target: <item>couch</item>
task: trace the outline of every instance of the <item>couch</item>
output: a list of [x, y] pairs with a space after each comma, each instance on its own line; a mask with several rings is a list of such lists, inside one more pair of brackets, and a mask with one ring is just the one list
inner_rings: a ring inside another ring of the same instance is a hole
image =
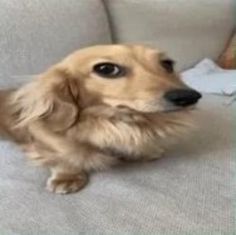
[[[46, 191], [44, 187], [48, 173], [45, 169], [31, 167], [17, 146], [5, 140], [0, 140], [0, 235], [29, 235], [122, 234], [135, 234], [182, 235], [186, 234], [213, 235], [232, 235], [235, 231], [234, 202], [235, 193], [234, 176], [235, 164], [234, 157], [236, 149], [234, 144], [235, 118], [235, 105], [226, 105], [227, 97], [204, 94], [195, 114], [198, 129], [172, 149], [162, 159], [144, 164], [137, 163], [94, 174], [88, 186], [79, 193], [65, 196], [52, 194]], [[28, 75], [40, 73], [72, 51], [89, 45], [131, 42], [139, 42], [163, 49], [169, 53], [177, 62], [178, 72], [189, 68], [205, 57], [216, 60], [223, 50], [235, 26], [233, 0], [167, 0], [50, 0], [46, 1], [36, 0], [1, 0], [0, 8], [0, 88], [15, 86], [32, 78]]]

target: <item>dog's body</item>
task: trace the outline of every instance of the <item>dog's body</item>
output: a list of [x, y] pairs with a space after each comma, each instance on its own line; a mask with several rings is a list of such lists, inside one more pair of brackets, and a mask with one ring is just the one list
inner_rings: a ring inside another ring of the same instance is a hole
[[[22, 146], [29, 158], [39, 164], [50, 168], [52, 172], [47, 184], [48, 190], [59, 193], [67, 193], [77, 191], [87, 183], [87, 173], [93, 170], [103, 169], [118, 163], [122, 160], [148, 160], [158, 158], [170, 143], [172, 138], [182, 134], [189, 125], [189, 114], [190, 110], [185, 107], [173, 112], [177, 106], [185, 106], [182, 99], [181, 105], [173, 105], [167, 102], [163, 97], [168, 90], [186, 88], [181, 82], [170, 66], [170, 60], [166, 59], [165, 55], [152, 49], [137, 45], [133, 46], [117, 45], [113, 46], [99, 46], [86, 49], [76, 52], [38, 77], [32, 82], [16, 90], [0, 92], [0, 131]], [[160, 66], [160, 59], [164, 66]]]

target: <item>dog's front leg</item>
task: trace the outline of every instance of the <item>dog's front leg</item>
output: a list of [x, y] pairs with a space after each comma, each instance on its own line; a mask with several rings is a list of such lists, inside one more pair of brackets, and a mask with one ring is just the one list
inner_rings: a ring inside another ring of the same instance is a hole
[[[41, 145], [37, 146], [35, 151], [32, 151], [33, 157], [30, 155], [31, 159], [36, 161], [36, 163], [39, 162], [39, 165], [43, 165], [49, 167], [51, 171], [51, 175], [48, 180], [46, 188], [51, 192], [62, 194], [73, 193], [78, 191], [86, 185], [88, 181], [88, 176], [82, 168], [78, 166], [73, 168], [68, 161], [72, 155], [72, 162], [78, 159], [77, 145], [76, 145], [62, 136], [52, 132], [48, 129], [41, 123], [36, 123], [30, 126], [30, 132], [36, 140], [40, 141]], [[50, 150], [44, 150], [44, 147], [48, 148]]]
[[65, 194], [77, 192], [81, 189], [87, 184], [88, 180], [88, 176], [82, 168], [78, 167], [70, 166], [66, 160], [70, 155], [70, 153], [65, 157], [57, 155], [57, 153], [53, 152], [43, 149], [43, 146], [37, 146], [34, 144], [25, 147], [24, 150], [29, 159], [36, 165], [43, 166], [49, 168], [51, 172], [51, 176], [48, 178], [46, 187], [48, 191], [55, 193], [61, 194]]
[[88, 182], [88, 176], [85, 172], [81, 171], [75, 171], [67, 167], [61, 166], [59, 167], [51, 168], [51, 176], [48, 178], [46, 187], [48, 191], [55, 193], [62, 194], [74, 193], [82, 189]]

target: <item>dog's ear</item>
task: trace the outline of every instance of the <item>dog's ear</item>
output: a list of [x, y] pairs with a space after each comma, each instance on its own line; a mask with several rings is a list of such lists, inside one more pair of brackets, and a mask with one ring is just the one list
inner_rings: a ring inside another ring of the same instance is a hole
[[18, 126], [26, 126], [31, 123], [36, 121], [40, 121], [50, 129], [54, 131], [61, 131], [65, 130], [71, 126], [75, 122], [77, 118], [79, 113], [79, 109], [78, 104], [79, 96], [78, 81], [70, 76], [68, 72], [64, 69], [55, 67], [42, 74], [30, 83], [22, 87], [13, 94], [11, 101], [13, 105], [15, 112], [19, 118], [18, 119]]

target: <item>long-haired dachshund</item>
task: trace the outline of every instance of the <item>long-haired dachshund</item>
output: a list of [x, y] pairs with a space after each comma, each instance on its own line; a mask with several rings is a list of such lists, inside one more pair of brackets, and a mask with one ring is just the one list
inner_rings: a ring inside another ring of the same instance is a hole
[[71, 193], [80, 190], [88, 182], [88, 173], [94, 170], [103, 169], [126, 160], [149, 160], [158, 158], [173, 140], [180, 135], [184, 135], [191, 122], [190, 113], [201, 96], [198, 92], [192, 90], [184, 85], [174, 70], [174, 62], [163, 53], [154, 49], [140, 45], [102, 45], [83, 49], [75, 52], [37, 77], [31, 82], [15, 90], [0, 91], [0, 127], [1, 135], [5, 135], [15, 142], [22, 146], [27, 156], [38, 164], [50, 169], [51, 175], [47, 182], [47, 189], [56, 193]]

